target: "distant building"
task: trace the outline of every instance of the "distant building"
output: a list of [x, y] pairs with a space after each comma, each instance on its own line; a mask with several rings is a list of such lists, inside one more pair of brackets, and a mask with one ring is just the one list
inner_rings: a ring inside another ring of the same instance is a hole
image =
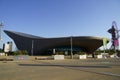
[[[45, 54], [49, 55], [47, 54], [51, 55], [57, 51], [60, 51], [65, 53], [66, 54], [70, 54], [71, 50], [71, 38], [72, 40], [72, 51], [74, 55], [76, 52], [83, 51], [87, 53], [92, 53], [97, 49], [103, 45], [103, 38], [99, 37], [87, 36], [78, 36], [66, 37], [50, 38], [46, 38], [35, 36], [32, 35], [19, 32], [11, 31], [4, 30], [4, 31], [7, 35], [13, 39], [16, 45], [19, 50], [27, 50], [30, 56], [31, 55], [45, 55]], [[109, 42], [108, 40], [107, 42]]]
[[6, 42], [8, 43], [3, 44], [3, 48], [4, 52], [11, 52], [12, 50], [12, 42]]

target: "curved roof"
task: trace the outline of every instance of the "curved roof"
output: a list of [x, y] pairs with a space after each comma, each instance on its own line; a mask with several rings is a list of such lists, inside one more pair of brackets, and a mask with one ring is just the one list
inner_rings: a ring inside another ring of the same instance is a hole
[[[13, 39], [18, 49], [22, 50], [26, 50], [30, 53], [32, 48], [32, 44], [34, 44], [34, 54], [38, 54], [42, 53], [47, 49], [58, 47], [63, 46], [68, 46], [72, 45], [70, 43], [71, 37], [72, 37], [72, 40], [73, 46], [77, 46], [85, 49], [87, 53], [88, 52], [91, 53], [95, 51], [97, 49], [103, 45], [103, 38], [99, 37], [87, 36], [75, 36], [65, 37], [51, 38], [45, 38], [32, 35], [19, 32], [11, 31], [4, 30], [4, 31], [7, 35]], [[34, 42], [34, 43], [32, 42], [33, 40]], [[109, 43], [109, 40], [108, 41]]]
[[5, 30], [3, 31], [7, 33], [11, 33], [21, 36], [31, 38], [35, 38], [39, 39], [43, 37], [35, 36], [30, 34], [22, 33], [22, 32], [10, 31]]

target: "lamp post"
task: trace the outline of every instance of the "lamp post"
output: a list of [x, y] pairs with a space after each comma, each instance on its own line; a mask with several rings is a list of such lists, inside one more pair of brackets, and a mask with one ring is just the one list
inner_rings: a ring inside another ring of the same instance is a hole
[[2, 27], [4, 26], [3, 23], [0, 23], [0, 40], [2, 40]]
[[4, 23], [0, 23], [0, 41], [2, 41], [2, 29], [4, 25], [2, 24]]
[[71, 50], [71, 59], [73, 59], [73, 46], [72, 39], [72, 35], [70, 38]]
[[32, 44], [31, 51], [31, 55], [33, 56], [34, 44], [34, 40], [32, 40]]

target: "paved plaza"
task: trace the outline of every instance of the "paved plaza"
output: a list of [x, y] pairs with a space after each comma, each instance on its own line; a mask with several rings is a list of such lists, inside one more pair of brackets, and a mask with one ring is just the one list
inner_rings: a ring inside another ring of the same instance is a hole
[[23, 60], [5, 61], [0, 61], [0, 80], [120, 80], [120, 59], [92, 59], [80, 60], [76, 59], [56, 60], [40, 60], [31, 59], [27, 60]]

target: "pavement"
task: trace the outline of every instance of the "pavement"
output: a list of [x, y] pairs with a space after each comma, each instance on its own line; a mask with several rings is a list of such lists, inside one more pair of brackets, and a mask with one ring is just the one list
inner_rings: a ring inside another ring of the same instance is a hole
[[75, 59], [55, 60], [35, 60], [34, 57], [27, 60], [23, 60], [5, 61], [0, 61], [0, 80], [120, 80], [120, 58], [116, 59], [115, 58], [103, 59], [87, 59], [83, 60]]

